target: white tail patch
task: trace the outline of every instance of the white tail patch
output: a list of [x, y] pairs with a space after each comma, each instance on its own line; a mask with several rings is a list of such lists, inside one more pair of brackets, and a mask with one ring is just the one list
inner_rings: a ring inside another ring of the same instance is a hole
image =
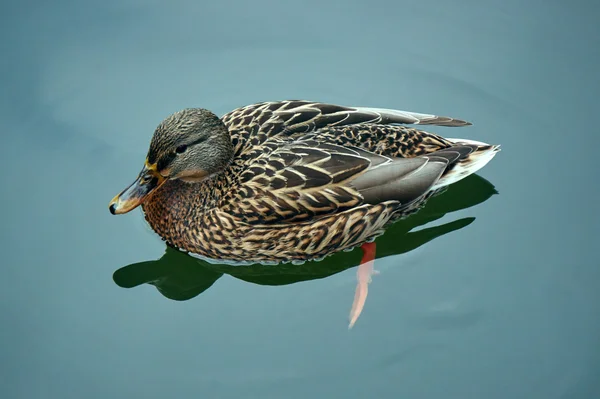
[[[483, 150], [478, 150], [472, 153], [464, 160], [456, 164], [453, 169], [440, 178], [431, 189], [434, 190], [454, 183], [459, 181], [483, 168], [487, 163], [491, 161], [500, 149], [500, 145], [493, 145], [491, 148]], [[489, 144], [472, 140], [448, 138], [448, 140], [456, 144], [467, 144], [481, 146], [490, 146]]]

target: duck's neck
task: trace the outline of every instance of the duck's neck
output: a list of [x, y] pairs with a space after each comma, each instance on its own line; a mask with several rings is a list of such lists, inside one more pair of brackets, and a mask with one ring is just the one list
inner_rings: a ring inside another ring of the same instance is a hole
[[168, 181], [155, 191], [142, 206], [146, 219], [156, 233], [167, 240], [172, 242], [178, 235], [182, 228], [199, 228], [198, 224], [203, 223], [205, 213], [218, 206], [218, 201], [222, 194], [227, 177], [223, 173], [219, 173], [201, 182], [195, 183], [188, 183], [178, 180], [172, 180]]

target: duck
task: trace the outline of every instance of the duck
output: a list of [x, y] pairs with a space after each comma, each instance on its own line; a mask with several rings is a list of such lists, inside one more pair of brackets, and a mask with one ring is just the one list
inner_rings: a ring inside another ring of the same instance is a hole
[[432, 196], [484, 167], [500, 151], [500, 146], [472, 140], [448, 138], [423, 130], [419, 126], [465, 127], [472, 124], [460, 119], [393, 109], [347, 106], [304, 100], [286, 100], [255, 103], [232, 110], [221, 117], [204, 108], [185, 108], [165, 118], [154, 131], [144, 164], [135, 181], [112, 199], [109, 204], [110, 214], [124, 214], [140, 206], [145, 219], [155, 233], [170, 246], [188, 254], [221, 262], [270, 264], [319, 260], [334, 253], [370, 244], [393, 223], [418, 211]]

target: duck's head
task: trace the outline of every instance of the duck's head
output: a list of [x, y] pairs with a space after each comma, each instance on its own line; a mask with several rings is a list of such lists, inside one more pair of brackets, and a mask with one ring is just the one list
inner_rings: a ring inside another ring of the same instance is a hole
[[191, 183], [199, 182], [226, 167], [233, 157], [233, 148], [228, 130], [220, 118], [208, 110], [196, 108], [191, 108], [174, 113], [161, 122], [154, 132], [144, 166], [135, 181], [112, 200], [109, 205], [109, 209], [112, 214], [120, 214], [129, 212], [144, 202], [152, 192], [170, 179], [178, 179]]

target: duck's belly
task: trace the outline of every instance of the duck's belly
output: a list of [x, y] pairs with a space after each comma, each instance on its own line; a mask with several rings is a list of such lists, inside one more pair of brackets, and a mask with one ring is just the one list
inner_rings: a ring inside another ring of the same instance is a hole
[[144, 210], [146, 219], [155, 232], [171, 245], [183, 251], [220, 262], [247, 263], [276, 263], [290, 261], [298, 262], [322, 258], [333, 253], [359, 246], [383, 233], [385, 226], [397, 210], [398, 204], [392, 201], [376, 205], [366, 205], [308, 222], [266, 225], [251, 225], [241, 222], [231, 215], [214, 209], [200, 215], [186, 215], [195, 217], [184, 217], [186, 213], [178, 212], [156, 212], [156, 207], [145, 205]]

